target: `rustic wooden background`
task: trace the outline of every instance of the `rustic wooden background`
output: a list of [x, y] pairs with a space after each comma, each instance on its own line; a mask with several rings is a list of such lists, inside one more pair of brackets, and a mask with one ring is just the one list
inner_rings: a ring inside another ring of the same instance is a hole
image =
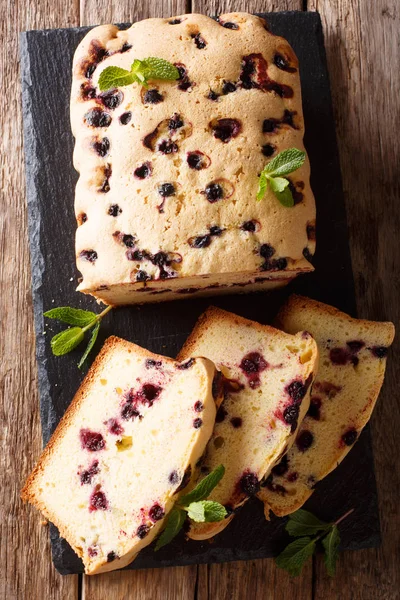
[[400, 150], [400, 116], [398, 100], [400, 85], [400, 5], [398, 0], [180, 0], [8, 0], [0, 0], [1, 53], [0, 58], [1, 97], [0, 106], [1, 137], [0, 290], [1, 390], [0, 483], [0, 588], [1, 600], [211, 600], [281, 600], [338, 599], [371, 600], [400, 598], [400, 513], [399, 509], [400, 465], [396, 442], [399, 438], [399, 335], [389, 363], [385, 386], [372, 421], [383, 543], [381, 548], [341, 554], [335, 579], [330, 579], [325, 573], [321, 557], [313, 558], [298, 579], [292, 580], [269, 560], [208, 566], [204, 565], [151, 571], [114, 573], [91, 578], [74, 576], [61, 577], [51, 564], [48, 532], [33, 509], [23, 506], [19, 498], [19, 490], [41, 448], [41, 442], [34, 351], [34, 339], [25, 200], [18, 51], [18, 33], [23, 30], [134, 21], [152, 16], [170, 16], [190, 11], [217, 14], [230, 11], [319, 10], [324, 26], [347, 209], [359, 315], [371, 319], [390, 319], [399, 324], [400, 302], [400, 191], [399, 184]]

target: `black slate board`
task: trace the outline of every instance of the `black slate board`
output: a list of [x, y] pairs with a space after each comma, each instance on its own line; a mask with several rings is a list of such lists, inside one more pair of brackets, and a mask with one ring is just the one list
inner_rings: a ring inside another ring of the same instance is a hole
[[[58, 330], [56, 325], [43, 322], [43, 310], [66, 304], [97, 310], [94, 300], [75, 292], [77, 276], [74, 254], [75, 221], [73, 209], [74, 187], [78, 176], [72, 166], [73, 141], [69, 124], [69, 97], [72, 55], [78, 43], [90, 28], [76, 28], [26, 32], [21, 35], [21, 54], [25, 155], [34, 304], [43, 442], [47, 442], [83, 378], [76, 366], [78, 352], [59, 358], [52, 357], [49, 344], [52, 334]], [[292, 290], [332, 304], [355, 315], [354, 291], [345, 212], [321, 22], [318, 13], [286, 12], [265, 15], [272, 31], [288, 39], [300, 60], [307, 147], [312, 167], [312, 186], [317, 200], [318, 220], [317, 251], [315, 258], [316, 273], [298, 279], [286, 289], [272, 293], [185, 301], [119, 309], [108, 316], [101, 330], [96, 350], [109, 334], [116, 334], [150, 349], [174, 357], [199, 316], [211, 303], [266, 324], [272, 320], [278, 307]], [[321, 483], [306, 506], [323, 518], [332, 519], [354, 506], [356, 513], [342, 525], [342, 549], [355, 549], [380, 545], [380, 532], [370, 433], [367, 427], [351, 452], [338, 469]], [[274, 518], [268, 524], [264, 519], [261, 503], [253, 498], [243, 509], [230, 526], [212, 542], [185, 542], [182, 535], [164, 549], [155, 554], [151, 547], [144, 550], [129, 568], [135, 569], [269, 557], [277, 554], [288, 541], [284, 528], [285, 520]], [[66, 542], [59, 538], [57, 530], [52, 526], [51, 535], [54, 564], [61, 574], [82, 572], [82, 564]]]

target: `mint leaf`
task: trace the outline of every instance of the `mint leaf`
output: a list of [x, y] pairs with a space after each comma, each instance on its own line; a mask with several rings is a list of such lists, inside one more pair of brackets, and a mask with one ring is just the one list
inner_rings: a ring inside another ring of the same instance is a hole
[[257, 200], [261, 200], [264, 196], [268, 184], [281, 204], [286, 207], [294, 207], [294, 201], [292, 193], [289, 187], [290, 182], [285, 178], [280, 176], [286, 175], [300, 168], [304, 162], [306, 156], [305, 152], [295, 148], [291, 148], [281, 152], [265, 166], [259, 177], [259, 187], [257, 193]]
[[287, 179], [279, 177], [274, 178], [270, 177], [269, 179], [268, 177], [268, 182], [272, 191], [275, 193], [279, 193], [284, 191], [289, 185], [289, 181]]
[[260, 175], [259, 180], [259, 185], [256, 198], [259, 202], [264, 196], [267, 188], [268, 180], [267, 182], [267, 177], [263, 171]]
[[142, 60], [142, 66], [143, 72], [147, 80], [151, 79], [162, 80], [177, 80], [180, 75], [178, 69], [174, 65], [167, 61], [161, 58], [154, 57], [150, 57]]
[[81, 343], [84, 338], [84, 334], [83, 330], [79, 327], [74, 327], [59, 333], [52, 338], [51, 342], [51, 346], [53, 354], [57, 356], [60, 356], [68, 353]]
[[91, 337], [89, 341], [85, 351], [80, 360], [78, 364], [78, 368], [82, 368], [88, 356], [94, 345], [97, 338], [100, 327], [100, 321], [97, 321], [97, 322], [92, 331]]
[[119, 67], [114, 66], [110, 66], [105, 68], [101, 73], [99, 77], [98, 84], [101, 91], [105, 91], [111, 88], [116, 88], [129, 85], [137, 81], [135, 74]]
[[135, 82], [147, 87], [148, 80], [177, 80], [180, 76], [177, 68], [166, 60], [155, 57], [150, 57], [143, 60], [135, 59], [131, 66], [130, 71], [114, 66], [106, 67], [101, 73], [99, 77], [98, 84], [101, 91], [129, 85]]
[[196, 522], [205, 522], [205, 511], [204, 502], [206, 501], [201, 501], [197, 502], [193, 502], [187, 506], [187, 510], [189, 518]]
[[306, 156], [305, 152], [295, 148], [291, 148], [281, 152], [264, 167], [263, 172], [273, 177], [286, 175], [298, 169], [303, 165]]
[[313, 535], [321, 531], [327, 531], [332, 525], [323, 521], [322, 521], [309, 512], [303, 509], [300, 509], [289, 515], [289, 519], [285, 527], [287, 532], [294, 537]]
[[197, 502], [192, 502], [187, 508], [188, 516], [196, 522], [215, 522], [223, 520], [227, 516], [227, 512], [224, 506], [217, 502], [205, 500]]
[[316, 539], [312, 539], [309, 537], [302, 537], [297, 539], [286, 547], [280, 555], [276, 557], [275, 561], [278, 567], [288, 571], [291, 576], [297, 576], [301, 573], [302, 569], [308, 558], [312, 556], [316, 547]]
[[187, 494], [183, 496], [179, 499], [179, 503], [183, 506], [188, 506], [189, 504], [203, 500], [209, 496], [212, 491], [217, 485], [224, 475], [225, 469], [223, 465], [219, 465], [208, 475], [198, 483], [194, 489]]
[[324, 560], [328, 574], [332, 577], [335, 575], [336, 564], [339, 554], [338, 550], [340, 542], [340, 536], [339, 531], [336, 525], [334, 525], [331, 530], [322, 540], [322, 544], [324, 548]]
[[205, 522], [215, 522], [223, 520], [228, 515], [227, 511], [223, 505], [218, 502], [205, 500], [207, 501], [203, 501], [205, 505], [204, 509], [205, 515]]
[[159, 549], [167, 544], [175, 538], [182, 528], [186, 518], [185, 512], [181, 509], [174, 507], [171, 511], [167, 517], [166, 522], [165, 528], [161, 534], [158, 539], [155, 547], [155, 551], [159, 550]]
[[294, 201], [293, 196], [291, 191], [288, 187], [282, 192], [274, 192], [274, 193], [276, 197], [282, 205], [288, 208], [290, 208], [294, 206]]
[[136, 81], [141, 85], [143, 85], [147, 88], [147, 82], [146, 78], [144, 74], [143, 62], [139, 59], [135, 59], [131, 66], [131, 72], [134, 76]]
[[45, 312], [44, 311], [44, 316], [53, 319], [72, 325], [80, 327], [84, 327], [90, 323], [96, 318], [96, 314], [94, 312], [80, 309], [76, 309], [71, 307], [58, 307]]

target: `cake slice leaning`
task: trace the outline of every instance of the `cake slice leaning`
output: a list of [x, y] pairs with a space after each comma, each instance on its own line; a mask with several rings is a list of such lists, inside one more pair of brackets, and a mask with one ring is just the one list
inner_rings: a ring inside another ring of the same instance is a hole
[[388, 349], [394, 339], [394, 325], [389, 322], [375, 322], [355, 319], [332, 307], [310, 299], [294, 295], [281, 310], [277, 319], [278, 325], [285, 331], [292, 334], [305, 328], [313, 335], [318, 345], [320, 356], [320, 366], [312, 388], [310, 408], [300, 427], [295, 443], [279, 464], [275, 467], [258, 496], [264, 502], [266, 519], [271, 511], [278, 516], [284, 516], [300, 508], [313, 492], [315, 484], [329, 474], [344, 458], [357, 440], [361, 431], [369, 420], [383, 383]]
[[221, 464], [225, 466], [225, 475], [210, 495], [210, 499], [225, 505], [229, 516], [223, 521], [215, 523], [192, 523], [187, 535], [193, 539], [206, 539], [222, 531], [232, 519], [236, 510], [258, 491], [263, 480], [292, 444], [299, 424], [307, 411], [309, 404], [309, 389], [317, 368], [318, 354], [317, 345], [310, 334], [303, 332], [293, 336], [216, 308], [210, 308], [201, 318], [178, 356], [181, 361], [189, 356], [204, 356], [212, 360], [221, 372], [218, 383], [224, 390], [224, 399], [217, 412], [216, 423], [196, 478], [200, 478]]
[[124, 567], [130, 563], [141, 549], [149, 544], [160, 531], [164, 519], [187, 484], [197, 462], [203, 453], [213, 429], [216, 409], [211, 389], [216, 368], [210, 361], [201, 358], [181, 364], [171, 359], [156, 355], [122, 339], [111, 337], [106, 342], [29, 478], [22, 492], [22, 498], [30, 502], [58, 527], [60, 533], [82, 559], [88, 575]]

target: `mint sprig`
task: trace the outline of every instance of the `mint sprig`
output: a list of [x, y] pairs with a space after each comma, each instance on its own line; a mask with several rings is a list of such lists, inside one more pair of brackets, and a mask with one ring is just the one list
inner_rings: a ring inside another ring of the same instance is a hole
[[186, 519], [186, 513], [182, 510], [180, 508], [174, 507], [169, 514], [166, 521], [166, 525], [163, 531], [156, 542], [155, 551], [157, 551], [162, 547], [166, 545], [172, 541], [178, 534], [182, 528]]
[[334, 525], [328, 535], [325, 536], [322, 540], [322, 544], [324, 548], [324, 560], [327, 572], [332, 578], [335, 573], [336, 562], [338, 558], [339, 554], [340, 535], [338, 529], [336, 525]]
[[197, 484], [195, 488], [185, 495], [180, 498], [180, 503], [185, 506], [186, 506], [193, 502], [197, 502], [206, 499], [221, 480], [225, 473], [225, 469], [223, 465], [219, 465], [209, 474], [205, 477]]
[[86, 332], [92, 329], [92, 333], [85, 351], [78, 364], [79, 369], [83, 367], [89, 354], [93, 347], [98, 335], [101, 320], [113, 307], [108, 305], [100, 314], [85, 310], [68, 307], [60, 307], [52, 309], [44, 313], [44, 316], [73, 326], [55, 335], [51, 340], [51, 347], [52, 351], [55, 356], [61, 356], [67, 354], [79, 345], [84, 340]]
[[194, 520], [196, 522], [216, 522], [220, 521], [226, 517], [227, 512], [224, 506], [217, 502], [213, 501], [205, 500], [190, 503], [186, 509], [190, 519]]
[[220, 465], [206, 477], [198, 483], [196, 487], [186, 495], [182, 496], [169, 514], [166, 520], [165, 527], [158, 539], [155, 547], [155, 551], [166, 545], [176, 537], [182, 528], [187, 516], [194, 522], [215, 522], [223, 520], [227, 515], [225, 507], [218, 502], [206, 500], [205, 499], [217, 485], [222, 478], [225, 472], [223, 465]]
[[298, 509], [295, 513], [291, 514], [285, 528], [291, 537], [298, 537], [312, 535], [319, 533], [321, 531], [327, 531], [331, 526], [330, 524], [320, 520], [313, 514], [303, 509]]
[[286, 207], [294, 207], [294, 201], [292, 193], [289, 186], [290, 182], [284, 176], [300, 168], [304, 163], [306, 156], [305, 152], [295, 148], [291, 148], [281, 152], [265, 166], [259, 177], [259, 187], [257, 193], [257, 200], [260, 201], [264, 196], [267, 189], [268, 185], [282, 205]]
[[283, 551], [275, 560], [277, 566], [287, 571], [292, 577], [297, 576], [300, 574], [304, 565], [310, 556], [312, 556], [315, 551], [316, 545], [316, 540], [308, 537], [302, 537], [297, 539], [286, 547]]
[[136, 82], [140, 85], [147, 87], [150, 80], [177, 80], [180, 76], [178, 69], [172, 64], [161, 58], [153, 57], [149, 57], [143, 60], [135, 59], [129, 71], [117, 66], [106, 67], [101, 73], [99, 77], [98, 84], [101, 91], [105, 91], [112, 88], [116, 88], [126, 86]]
[[338, 524], [350, 515], [354, 509], [350, 510], [341, 517], [331, 524], [320, 520], [311, 513], [302, 509], [300, 509], [291, 515], [285, 527], [289, 534], [297, 539], [288, 545], [275, 560], [277, 566], [287, 571], [292, 576], [298, 576], [301, 572], [304, 565], [307, 561], [314, 553], [317, 547], [317, 543], [321, 540], [324, 551], [324, 560], [328, 574], [334, 577], [336, 562], [339, 554], [338, 550], [340, 542], [340, 536], [338, 528]]

